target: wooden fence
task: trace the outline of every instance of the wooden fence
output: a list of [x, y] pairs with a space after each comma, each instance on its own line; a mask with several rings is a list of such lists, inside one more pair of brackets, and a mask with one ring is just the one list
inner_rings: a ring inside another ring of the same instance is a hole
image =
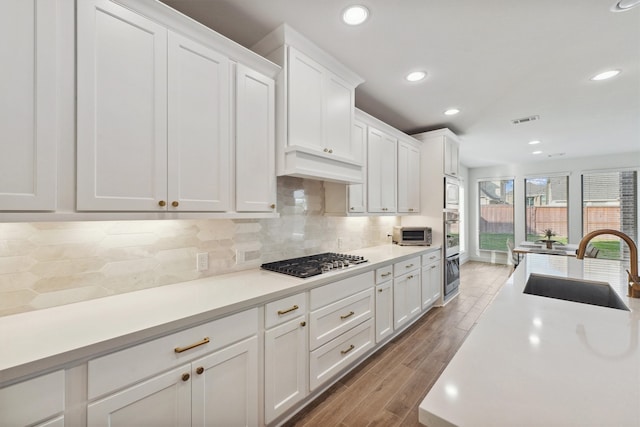
[[[534, 207], [527, 207], [525, 213], [528, 225], [527, 234], [542, 235], [543, 230], [550, 228], [559, 236], [568, 236], [567, 223], [567, 207], [536, 206]], [[482, 205], [481, 210], [479, 229], [480, 233], [503, 234], [509, 234], [514, 232], [514, 207], [510, 205]], [[589, 206], [583, 209], [584, 222], [587, 226], [585, 232], [606, 228], [620, 229], [620, 208], [615, 206]]]

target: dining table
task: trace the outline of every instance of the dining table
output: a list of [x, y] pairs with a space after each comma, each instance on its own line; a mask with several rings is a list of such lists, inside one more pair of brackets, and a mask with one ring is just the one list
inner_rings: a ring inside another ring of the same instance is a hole
[[559, 242], [553, 244], [551, 249], [547, 248], [546, 242], [542, 241], [535, 242], [523, 241], [518, 244], [513, 250], [513, 253], [517, 254], [518, 258], [522, 255], [534, 253], [538, 254], [555, 255], [574, 257], [576, 256], [576, 252], [578, 248], [578, 244], [563, 243]]

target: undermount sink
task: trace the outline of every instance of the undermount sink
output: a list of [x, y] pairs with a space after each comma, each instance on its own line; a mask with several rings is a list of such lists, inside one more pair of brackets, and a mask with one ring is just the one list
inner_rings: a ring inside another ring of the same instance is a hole
[[535, 274], [530, 275], [523, 292], [529, 294], [575, 302], [612, 308], [629, 311], [629, 309], [618, 295], [611, 287], [608, 283], [565, 278]]

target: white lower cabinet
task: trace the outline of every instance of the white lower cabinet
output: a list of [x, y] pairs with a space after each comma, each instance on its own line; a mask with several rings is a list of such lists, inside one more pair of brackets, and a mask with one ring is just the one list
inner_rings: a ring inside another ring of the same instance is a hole
[[375, 328], [373, 319], [370, 319], [350, 330], [339, 337], [318, 348], [310, 353], [310, 388], [312, 391], [327, 381], [346, 367], [360, 356], [375, 346]]
[[374, 272], [371, 271], [310, 290], [310, 332], [309, 383], [311, 392], [328, 381], [375, 345], [375, 332], [374, 311], [375, 307], [374, 290]]
[[376, 269], [375, 305], [376, 344], [382, 341], [387, 337], [393, 334], [394, 329], [393, 304], [393, 266], [390, 265]]
[[265, 422], [268, 424], [308, 395], [308, 380], [307, 369], [308, 363], [306, 293], [302, 293], [265, 305], [265, 312], [265, 393]]
[[393, 286], [394, 290], [393, 300], [394, 304], [394, 329], [397, 330], [419, 314], [420, 314], [422, 306], [421, 301], [421, 292], [420, 269], [421, 264], [420, 257], [416, 257], [405, 261], [394, 264], [394, 282]]
[[15, 426], [60, 427], [64, 426], [65, 392], [65, 370], [60, 370], [25, 381], [0, 389], [0, 426]]
[[231, 426], [252, 426], [258, 424], [258, 328], [257, 309], [251, 309], [104, 356], [88, 362], [88, 391], [87, 422], [89, 426], [190, 426], [218, 425]]
[[422, 255], [421, 288], [422, 286], [422, 309], [426, 310], [430, 308], [439, 301], [442, 287], [441, 260], [441, 256], [439, 251]]

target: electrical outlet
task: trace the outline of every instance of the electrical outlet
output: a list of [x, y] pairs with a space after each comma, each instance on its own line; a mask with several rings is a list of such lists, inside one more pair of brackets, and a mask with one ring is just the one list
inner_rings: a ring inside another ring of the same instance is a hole
[[236, 248], [235, 254], [236, 256], [235, 257], [236, 265], [239, 265], [244, 263], [245, 261], [245, 252], [241, 250], [237, 249]]
[[204, 252], [206, 253], [198, 253], [197, 256], [197, 271], [207, 271], [209, 268], [209, 264], [208, 253]]
[[337, 249], [342, 249], [343, 242], [342, 238], [337, 238]]

